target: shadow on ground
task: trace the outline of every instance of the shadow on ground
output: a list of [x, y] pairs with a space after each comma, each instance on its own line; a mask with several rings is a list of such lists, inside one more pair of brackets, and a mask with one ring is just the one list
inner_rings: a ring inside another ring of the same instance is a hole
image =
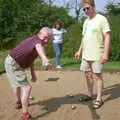
[[[36, 105], [36, 104], [44, 107], [41, 109], [45, 111], [45, 112], [39, 115], [33, 117], [33, 119], [41, 118], [53, 112], [57, 111], [60, 106], [66, 104], [80, 104], [87, 105], [91, 113], [91, 115], [93, 119], [94, 120], [101, 120], [100, 115], [98, 114], [96, 109], [93, 109], [92, 105], [92, 101], [86, 102], [80, 102], [79, 100], [82, 96], [82, 98], [86, 96], [87, 95], [81, 94], [77, 94], [72, 97], [68, 97], [68, 95], [61, 97], [57, 97], [51, 98], [47, 100], [41, 101], [35, 102], [37, 103], [33, 103], [30, 105]], [[108, 99], [107, 97], [104, 102], [108, 102], [110, 100], [116, 99], [120, 97], [120, 93], [117, 91], [120, 91], [120, 85], [118, 84], [116, 84], [105, 88], [103, 91], [104, 95], [108, 95]]]
[[74, 104], [83, 104], [88, 106], [91, 112], [93, 119], [98, 120], [100, 119], [100, 117], [96, 112], [96, 110], [92, 108], [92, 101], [86, 102], [81, 102], [80, 103], [79, 98], [87, 96], [82, 94], [78, 94], [73, 97], [68, 97], [67, 95], [63, 97], [57, 97], [53, 98], [43, 101], [39, 101], [35, 103], [30, 104], [32, 105], [36, 105], [37, 104], [41, 106], [43, 106], [42, 110], [47, 111], [43, 113], [32, 118], [36, 120], [37, 118], [41, 118], [53, 112], [57, 111], [60, 106], [66, 104], [71, 104], [69, 105]]
[[108, 95], [108, 96], [105, 100], [105, 102], [115, 99], [119, 98], [120, 96], [120, 92], [119, 94], [120, 88], [120, 84], [115, 84], [110, 86], [109, 86], [105, 88], [104, 87], [103, 93], [104, 95]]
[[59, 80], [61, 78], [57, 77], [50, 77], [46, 80], [44, 81], [49, 82], [55, 82]]

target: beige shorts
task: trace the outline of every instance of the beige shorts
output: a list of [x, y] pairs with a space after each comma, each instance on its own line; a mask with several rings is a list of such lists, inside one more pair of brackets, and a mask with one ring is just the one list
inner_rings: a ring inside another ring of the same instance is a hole
[[27, 78], [27, 76], [25, 72], [16, 62], [10, 55], [8, 55], [5, 60], [5, 69], [9, 79], [10, 83], [12, 87], [20, 87], [25, 86], [29, 84]]
[[83, 72], [88, 71], [92, 71], [94, 73], [102, 73], [103, 67], [103, 63], [102, 63], [99, 61], [88, 61], [84, 59], [83, 59], [81, 63], [80, 70], [85, 71]]

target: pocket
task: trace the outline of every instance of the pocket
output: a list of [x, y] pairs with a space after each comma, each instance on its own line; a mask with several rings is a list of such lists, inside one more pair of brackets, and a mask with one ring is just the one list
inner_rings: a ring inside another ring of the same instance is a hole
[[100, 28], [101, 27], [97, 26], [93, 28], [92, 31], [95, 32], [100, 32]]
[[11, 65], [14, 71], [18, 71], [20, 68], [20, 66], [16, 63], [17, 62], [13, 59], [12, 58]]

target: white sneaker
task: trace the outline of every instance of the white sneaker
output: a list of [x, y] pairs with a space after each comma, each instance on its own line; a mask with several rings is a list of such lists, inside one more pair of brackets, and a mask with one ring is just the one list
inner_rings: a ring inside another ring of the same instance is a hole
[[62, 67], [59, 65], [56, 66], [57, 69], [61, 69]]

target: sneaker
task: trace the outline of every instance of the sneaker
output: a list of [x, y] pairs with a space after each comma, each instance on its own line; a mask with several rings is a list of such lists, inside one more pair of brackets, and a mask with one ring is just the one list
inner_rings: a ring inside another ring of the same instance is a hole
[[21, 114], [21, 118], [24, 120], [30, 120], [31, 116], [29, 113], [30, 112], [22, 112]]
[[57, 69], [61, 69], [62, 67], [59, 65], [56, 66]]

